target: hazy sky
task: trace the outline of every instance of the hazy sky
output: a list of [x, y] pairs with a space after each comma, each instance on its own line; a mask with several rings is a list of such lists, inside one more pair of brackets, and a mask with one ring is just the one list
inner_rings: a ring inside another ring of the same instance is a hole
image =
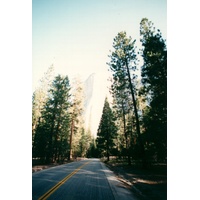
[[146, 17], [154, 23], [155, 27], [160, 29], [165, 39], [166, 39], [166, 15], [167, 11], [166, 0], [83, 0], [32, 0], [32, 72], [33, 90], [37, 84], [39, 80], [50, 65], [53, 64], [57, 73], [68, 75], [71, 77], [76, 74], [80, 74], [84, 80], [92, 73], [97, 73], [103, 76], [107, 76], [107, 71], [108, 67], [106, 64], [109, 60], [108, 56], [111, 49], [114, 37], [121, 31], [126, 31], [128, 36], [130, 36], [139, 42], [139, 25], [142, 18]]
[[126, 31], [129, 36], [136, 40], [139, 47], [139, 38], [140, 22], [142, 18], [146, 17], [154, 23], [155, 27], [160, 29], [166, 40], [166, 24], [167, 22], [166, 17], [167, 9], [165, 0], [78, 0], [33, 0], [32, 10], [33, 8], [32, 39], [32, 61], [33, 91], [49, 66], [53, 64], [56, 72], [61, 74], [68, 75], [70, 79], [79, 74], [83, 81], [89, 77], [92, 73], [96, 74], [94, 88], [94, 94], [92, 98], [90, 107], [87, 109], [85, 118], [86, 122], [91, 119], [89, 123], [93, 135], [96, 135], [97, 130], [102, 112], [105, 95], [109, 96], [107, 84], [110, 84], [107, 80], [109, 75], [107, 62], [109, 62], [108, 56], [112, 47], [114, 37], [121, 31]]

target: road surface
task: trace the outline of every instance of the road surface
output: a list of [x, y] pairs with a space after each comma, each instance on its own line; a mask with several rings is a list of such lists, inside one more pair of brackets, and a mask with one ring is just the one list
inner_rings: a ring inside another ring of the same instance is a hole
[[132, 193], [127, 189], [124, 186], [121, 182], [117, 180], [113, 173], [105, 165], [105, 164], [100, 162], [99, 159], [89, 159], [62, 165], [44, 170], [36, 172], [32, 174], [32, 199], [35, 200], [49, 199], [50, 200], [63, 200], [61, 199], [68, 200], [136, 200]]

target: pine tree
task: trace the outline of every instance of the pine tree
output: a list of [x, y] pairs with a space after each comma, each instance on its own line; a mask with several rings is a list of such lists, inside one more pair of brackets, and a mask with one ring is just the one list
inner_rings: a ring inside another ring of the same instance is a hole
[[44, 107], [47, 101], [48, 97], [48, 91], [50, 88], [51, 84], [53, 80], [54, 72], [54, 68], [52, 64], [45, 73], [41, 80], [40, 81], [40, 85], [34, 92], [32, 98], [32, 143], [34, 143], [34, 141], [35, 131], [37, 127], [40, 122], [41, 118], [41, 114], [42, 110]]
[[[140, 124], [137, 105], [136, 96], [136, 77], [137, 77], [135, 72], [137, 69], [137, 56], [135, 46], [135, 39], [133, 42], [130, 36], [129, 39], [126, 35], [126, 32], [120, 32], [114, 39], [113, 45], [114, 49], [114, 50], [110, 56], [111, 60], [109, 64], [110, 68], [113, 73], [113, 78], [114, 80], [117, 84], [118, 88], [115, 89], [123, 95], [125, 94], [124, 90], [128, 90], [128, 92], [131, 96], [132, 99], [133, 111], [135, 122], [136, 130], [138, 138], [138, 141], [140, 149], [140, 154], [143, 161], [143, 164], [145, 164], [144, 145], [141, 137]], [[119, 103], [122, 107], [122, 111], [124, 112], [124, 102]], [[124, 129], [126, 123], [124, 117]], [[125, 129], [124, 131], [126, 135], [127, 134]], [[125, 112], [123, 115], [125, 116]]]
[[143, 87], [143, 95], [145, 96], [149, 106], [146, 110], [144, 118], [144, 125], [147, 139], [149, 146], [153, 145], [156, 149], [153, 154], [160, 160], [166, 160], [167, 136], [167, 51], [165, 42], [161, 34], [160, 30], [156, 30], [152, 22], [145, 18], [141, 20], [140, 27], [141, 40], [143, 48], [141, 50], [144, 61], [144, 65], [142, 66], [141, 71]]
[[69, 133], [69, 116], [70, 96], [69, 92], [70, 88], [68, 77], [62, 77], [60, 75], [56, 76], [48, 93], [48, 99], [42, 111], [41, 120], [36, 130], [36, 137], [34, 142], [33, 151], [33, 155], [38, 157], [42, 157], [47, 162], [58, 161], [63, 160], [67, 150], [67, 140]]
[[117, 136], [117, 128], [115, 124], [115, 118], [108, 102], [107, 98], [106, 97], [104, 104], [103, 111], [99, 126], [97, 136], [97, 146], [102, 156], [106, 156], [107, 157], [107, 161], [109, 161], [109, 158], [115, 148], [115, 140]]
[[130, 93], [127, 83], [121, 82], [116, 79], [114, 79], [112, 84], [111, 87], [111, 91], [113, 98], [113, 107], [115, 114], [115, 115], [118, 119], [122, 121], [121, 126], [124, 128], [119, 128], [119, 132], [122, 132], [125, 140], [125, 145], [124, 147], [122, 142], [121, 144], [123, 147], [123, 154], [126, 153], [125, 157], [126, 156], [128, 156], [128, 164], [131, 165], [131, 161], [130, 148], [131, 145], [130, 140], [131, 135], [129, 133], [131, 132], [127, 131], [127, 117], [128, 115], [133, 109]]

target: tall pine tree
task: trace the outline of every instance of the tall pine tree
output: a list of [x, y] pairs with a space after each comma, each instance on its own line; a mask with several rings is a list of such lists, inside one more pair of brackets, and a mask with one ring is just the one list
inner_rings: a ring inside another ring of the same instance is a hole
[[143, 93], [146, 97], [149, 107], [146, 111], [144, 118], [144, 124], [146, 136], [149, 146], [149, 148], [155, 148], [153, 155], [156, 160], [164, 161], [166, 159], [167, 149], [167, 50], [165, 42], [161, 34], [160, 30], [156, 30], [152, 22], [146, 18], [142, 18], [140, 25], [140, 30], [142, 46], [142, 54], [144, 61], [141, 71], [143, 87]]
[[137, 56], [135, 46], [135, 39], [133, 42], [131, 37], [128, 38], [126, 35], [126, 32], [120, 32], [114, 39], [113, 45], [114, 51], [113, 51], [110, 56], [111, 60], [109, 64], [110, 68], [113, 73], [113, 78], [117, 83], [118, 81], [118, 86], [117, 90], [121, 90], [121, 93], [124, 93], [126, 87], [129, 91], [132, 98], [133, 112], [135, 121], [137, 136], [138, 134], [138, 142], [140, 150], [141, 159], [143, 160], [143, 164], [145, 164], [144, 145], [141, 137], [140, 124], [137, 105], [136, 98], [136, 92], [135, 81], [136, 77], [137, 77], [135, 72], [137, 69]]

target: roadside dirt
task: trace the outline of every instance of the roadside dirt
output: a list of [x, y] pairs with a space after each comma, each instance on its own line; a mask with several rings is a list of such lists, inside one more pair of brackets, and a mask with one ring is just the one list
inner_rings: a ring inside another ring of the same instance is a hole
[[106, 163], [107, 166], [115, 173], [119, 180], [126, 184], [128, 188], [132, 190], [133, 193], [137, 195], [138, 199], [145, 200], [167, 200], [167, 169], [166, 165], [164, 166], [157, 166], [151, 169], [145, 170], [141, 169], [137, 169], [136, 167], [127, 165]]
[[60, 165], [65, 164], [72, 162], [80, 161], [81, 160], [85, 160], [85, 158], [82, 158], [78, 157], [78, 158], [68, 161], [68, 160], [63, 163], [58, 164], [60, 163], [54, 163], [47, 165], [33, 165], [32, 168], [32, 173], [42, 170], [46, 169]]
[[58, 164], [52, 164], [48, 165], [40, 165], [32, 166], [32, 173], [43, 170], [44, 169], [46, 169], [52, 167], [60, 165]]

